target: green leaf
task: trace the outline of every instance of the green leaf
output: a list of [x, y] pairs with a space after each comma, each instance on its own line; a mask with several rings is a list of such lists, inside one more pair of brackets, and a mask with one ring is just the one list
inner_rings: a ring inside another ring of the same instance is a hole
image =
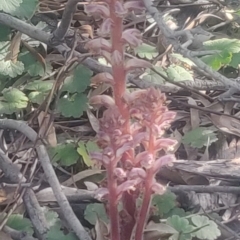
[[230, 66], [237, 69], [240, 63], [240, 53], [233, 53], [232, 55], [231, 62], [229, 63], [229, 67]]
[[4, 99], [9, 102], [22, 102], [20, 101], [27, 102], [28, 100], [28, 99], [25, 94], [21, 91], [15, 88], [11, 88], [9, 89], [5, 89], [3, 92]]
[[240, 40], [236, 39], [221, 38], [221, 39], [206, 41], [203, 44], [205, 49], [208, 50], [213, 50], [226, 51], [230, 53], [236, 53], [240, 52]]
[[170, 211], [165, 214], [163, 214], [163, 218], [167, 218], [172, 216], [175, 215], [176, 215], [180, 217], [184, 217], [188, 215], [184, 210], [184, 209], [176, 207], [174, 207], [174, 208], [170, 210]]
[[33, 232], [33, 227], [31, 221], [28, 219], [23, 217], [22, 215], [18, 214], [12, 214], [9, 218], [6, 225], [16, 230], [21, 231], [25, 231], [30, 235], [32, 235], [34, 231]]
[[4, 114], [3, 113], [7, 114], [11, 114], [20, 110], [27, 107], [28, 101], [28, 99], [23, 92], [15, 88], [10, 88], [12, 89], [4, 89], [3, 92], [3, 99], [4, 100], [0, 101], [0, 114]]
[[29, 96], [28, 94], [29, 99], [32, 103], [36, 103], [40, 105], [46, 98], [48, 94], [47, 92], [38, 92], [34, 91], [34, 92], [29, 93]]
[[57, 213], [55, 211], [51, 211], [49, 208], [45, 207], [42, 208], [47, 222], [49, 227], [56, 226], [58, 226], [60, 228], [61, 226], [61, 222], [59, 218]]
[[15, 9], [16, 10], [10, 13], [13, 15], [22, 18], [26, 18], [28, 19], [32, 17], [34, 13], [37, 9], [39, 2], [38, 0], [21, 0], [20, 6], [19, 7]]
[[78, 148], [77, 147], [77, 151], [82, 157], [84, 162], [88, 167], [92, 166], [92, 162], [91, 159], [88, 154], [84, 143], [82, 142], [80, 142]]
[[223, 52], [214, 55], [210, 55], [202, 57], [201, 60], [206, 63], [206, 64], [210, 66], [215, 70], [217, 71], [218, 70], [223, 66], [225, 66], [229, 64], [231, 62], [232, 58], [232, 53], [227, 51], [221, 51]]
[[42, 64], [38, 61], [37, 60], [33, 55], [33, 54], [27, 51], [24, 52], [19, 55], [19, 60], [24, 63], [25, 69], [29, 74], [31, 76], [45, 76], [46, 74], [50, 74], [52, 71], [52, 67], [48, 62], [46, 65], [46, 73], [45, 71]]
[[158, 212], [160, 216], [167, 213], [176, 206], [176, 195], [173, 193], [169, 191], [167, 191], [162, 195], [154, 195], [152, 200], [152, 204], [158, 208]]
[[[163, 84], [165, 83], [165, 79], [163, 78], [158, 74], [150, 69], [146, 69], [145, 72], [141, 78], [145, 81], [152, 82], [150, 83], [157, 84]], [[154, 69], [163, 75], [167, 77], [167, 75], [165, 71], [164, 71], [162, 67], [158, 66], [155, 66]]]
[[67, 97], [69, 98], [64, 97], [59, 99], [58, 103], [57, 104], [57, 109], [63, 116], [68, 117], [72, 117], [76, 118], [80, 117], [87, 108], [88, 99], [86, 95], [82, 93], [76, 93], [78, 94], [74, 94]]
[[168, 240], [191, 240], [192, 238], [191, 234], [181, 234], [183, 233], [179, 234], [181, 233], [175, 233], [177, 234], [173, 234], [170, 238], [169, 236]]
[[8, 41], [2, 41], [4, 42], [0, 42], [0, 60], [3, 61], [3, 60], [7, 55], [9, 52], [10, 42]]
[[183, 68], [184, 67], [173, 65], [172, 65], [168, 67], [167, 72], [168, 76], [172, 81], [176, 81], [176, 82], [178, 81], [193, 80], [192, 74], [191, 74], [188, 69], [188, 71]]
[[55, 226], [51, 227], [47, 234], [47, 240], [78, 240], [78, 238], [72, 233], [67, 234], [65, 235], [62, 230], [60, 230], [58, 226]]
[[135, 49], [135, 53], [141, 58], [148, 58], [146, 59], [151, 60], [156, 57], [157, 57], [159, 53], [158, 52], [156, 48], [156, 47], [143, 43], [143, 44], [139, 46], [136, 48]]
[[187, 65], [191, 66], [195, 65], [192, 61], [187, 58], [185, 58], [180, 54], [172, 53], [170, 56], [182, 62], [187, 64]]
[[72, 93], [81, 93], [85, 91], [86, 89], [90, 84], [90, 80], [92, 75], [92, 71], [82, 65], [79, 65], [74, 71], [73, 75], [70, 76], [66, 78], [63, 86], [61, 90], [62, 92], [66, 91]]
[[84, 217], [90, 224], [95, 225], [98, 218], [107, 223], [109, 222], [108, 217], [107, 217], [104, 205], [100, 203], [96, 203], [92, 204], [88, 204], [86, 210], [85, 208]]
[[12, 78], [18, 77], [17, 76], [22, 74], [24, 71], [24, 65], [23, 63], [18, 61], [16, 62], [15, 63], [10, 60], [5, 61], [4, 60], [0, 61], [1, 68], [0, 69], [0, 74], [11, 77]]
[[182, 139], [182, 142], [195, 148], [201, 148], [204, 146], [212, 145], [210, 144], [217, 141], [218, 139], [216, 135], [213, 130], [206, 128], [200, 127], [195, 129], [194, 129], [186, 133]]
[[[205, 56], [200, 59], [210, 66], [215, 70], [219, 70], [222, 66], [225, 66], [229, 65], [235, 67], [237, 66], [237, 62], [239, 62], [234, 55], [240, 52], [240, 40], [236, 39], [229, 39], [224, 38], [220, 39], [208, 41], [207, 41], [203, 43], [206, 50], [215, 50], [219, 51], [218, 53], [211, 55]], [[235, 57], [234, 58], [234, 59], [231, 58]]]
[[99, 150], [99, 149], [96, 143], [91, 141], [89, 141], [85, 144], [84, 142], [79, 142], [79, 147], [78, 145], [77, 151], [82, 157], [84, 162], [88, 167], [92, 166], [93, 163], [90, 157], [89, 158], [89, 154], [90, 152]]
[[53, 84], [53, 81], [49, 80], [50, 81], [44, 81], [36, 80], [36, 81], [28, 83], [25, 87], [26, 90], [32, 90], [32, 92], [28, 94], [28, 97], [31, 102], [35, 103], [40, 104], [44, 101], [47, 96], [49, 92], [52, 88]]
[[175, 215], [173, 215], [173, 216], [167, 219], [167, 224], [168, 224], [178, 231], [180, 233], [191, 233], [194, 229], [194, 227], [190, 225], [188, 220]]
[[74, 164], [78, 161], [79, 157], [79, 155], [74, 144], [72, 143], [68, 143], [64, 144], [61, 144], [57, 146], [54, 148], [50, 149], [50, 155], [52, 159], [54, 156], [54, 160], [58, 162], [63, 166], [70, 166]]
[[12, 14], [10, 13], [14, 12], [19, 6], [20, 8], [20, 4], [24, 1], [22, 0], [1, 0], [0, 5], [0, 11], [4, 11], [4, 12]]
[[198, 228], [201, 228], [197, 231], [192, 232], [192, 236], [194, 236], [200, 239], [204, 239], [213, 240], [218, 238], [221, 234], [220, 230], [219, 230], [217, 225], [214, 221], [210, 220], [205, 216], [197, 215], [196, 215], [191, 218], [192, 223]]
[[28, 83], [25, 87], [25, 89], [39, 92], [45, 92], [51, 90], [51, 89], [53, 85], [54, 81], [50, 80], [46, 81], [36, 80], [35, 81]]
[[0, 38], [0, 44], [1, 46], [1, 41], [8, 41], [10, 40], [11, 28], [5, 25], [1, 24], [0, 25], [0, 33], [1, 31]]

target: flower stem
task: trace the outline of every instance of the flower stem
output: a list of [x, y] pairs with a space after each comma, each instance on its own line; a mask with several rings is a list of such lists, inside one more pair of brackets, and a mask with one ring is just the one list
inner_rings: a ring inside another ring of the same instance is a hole
[[[144, 189], [145, 189], [144, 196], [142, 204], [138, 218], [138, 223], [137, 221], [135, 236], [135, 240], [142, 240], [143, 238], [143, 234], [144, 228], [148, 219], [148, 215], [151, 202], [152, 198], [152, 183], [155, 175], [152, 167], [146, 171], [147, 175], [145, 180], [145, 184]], [[151, 155], [152, 153], [155, 160], [154, 147], [155, 137], [152, 131], [152, 128], [150, 128], [149, 139], [148, 151]]]
[[112, 161], [112, 163], [110, 163], [107, 170], [108, 174], [108, 181], [109, 199], [109, 215], [111, 227], [111, 238], [109, 239], [120, 240], [120, 236], [119, 219], [118, 209], [117, 192], [117, 182], [115, 178], [114, 180], [114, 171], [115, 165]]

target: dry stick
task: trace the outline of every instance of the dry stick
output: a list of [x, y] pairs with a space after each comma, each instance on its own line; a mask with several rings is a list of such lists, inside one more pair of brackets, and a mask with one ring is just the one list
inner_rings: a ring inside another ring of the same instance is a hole
[[28, 235], [26, 235], [26, 233], [24, 231], [20, 232], [22, 231], [18, 231], [7, 226], [4, 227], [4, 232], [9, 234], [10, 235], [12, 239], [17, 240], [39, 240], [36, 238], [32, 237]]
[[[56, 198], [58, 203], [65, 218], [69, 225], [77, 235], [79, 239], [84, 240], [91, 240], [91, 238], [77, 218], [74, 213], [66, 197], [63, 192], [55, 173], [44, 145], [36, 144], [36, 148], [38, 155], [39, 160], [43, 169], [48, 182], [50, 185]], [[0, 122], [0, 128], [7, 129], [12, 129], [17, 130], [22, 133], [30, 139], [33, 143], [37, 143], [37, 133], [31, 128], [23, 122], [10, 119], [2, 119]]]
[[68, 0], [68, 1], [64, 10], [61, 22], [59, 26], [57, 28], [53, 33], [53, 38], [59, 41], [63, 40], [67, 33], [72, 21], [73, 15], [76, 10], [77, 3], [81, 1], [82, 0]]
[[193, 191], [199, 193], [211, 193], [222, 192], [227, 193], [240, 194], [240, 189], [239, 187], [225, 186], [217, 186], [199, 185], [195, 185], [187, 186], [183, 185], [180, 185], [172, 187], [169, 186], [166, 188], [173, 192], [178, 193], [176, 192], [189, 191]]
[[[39, 240], [45, 240], [48, 229], [47, 223], [43, 212], [32, 189], [23, 189], [22, 193], [21, 193], [19, 198], [23, 196], [23, 200], [29, 215], [34, 227], [35, 231]], [[0, 149], [0, 168], [4, 173], [7, 178], [12, 182], [15, 183], [26, 182], [25, 178], [21, 173], [16, 165], [11, 162], [11, 161], [4, 152]], [[7, 217], [11, 214], [18, 204], [16, 202], [7, 216]], [[6, 218], [5, 218], [1, 224], [1, 228], [6, 222], [8, 218]]]

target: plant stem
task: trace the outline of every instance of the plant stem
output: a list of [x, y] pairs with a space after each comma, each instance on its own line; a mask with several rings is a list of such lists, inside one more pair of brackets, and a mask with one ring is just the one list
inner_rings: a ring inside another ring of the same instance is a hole
[[114, 180], [114, 170], [115, 166], [114, 162], [111, 162], [108, 167], [108, 180], [109, 200], [109, 215], [111, 227], [111, 240], [120, 240], [120, 236], [119, 219], [118, 210], [117, 191], [117, 182], [115, 178]]
[[[144, 196], [140, 212], [138, 217], [138, 221], [136, 226], [135, 239], [136, 240], [142, 240], [143, 238], [143, 234], [144, 228], [148, 219], [148, 215], [151, 202], [152, 198], [152, 184], [154, 176], [154, 173], [153, 168], [151, 168], [146, 171], [147, 172], [147, 176], [145, 180], [145, 184], [144, 189], [145, 189]], [[148, 151], [151, 155], [152, 153], [155, 160], [154, 148], [154, 145], [155, 137], [152, 132], [152, 130], [150, 127], [150, 134], [149, 140]]]
[[152, 197], [152, 193], [151, 186], [148, 182], [152, 183], [153, 174], [149, 173], [148, 174], [146, 181], [144, 197], [139, 215], [137, 225], [136, 227], [135, 240], [142, 240], [143, 238], [143, 231], [148, 218], [147, 214], [148, 216], [151, 201]]

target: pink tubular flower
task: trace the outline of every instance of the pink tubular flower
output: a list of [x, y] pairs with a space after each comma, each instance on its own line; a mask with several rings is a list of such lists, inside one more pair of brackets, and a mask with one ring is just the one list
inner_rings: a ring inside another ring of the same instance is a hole
[[113, 85], [114, 84], [114, 80], [112, 75], [111, 74], [107, 72], [103, 72], [103, 73], [96, 74], [95, 76], [91, 78], [91, 81], [93, 84], [106, 83]]
[[106, 6], [94, 3], [93, 4], [89, 4], [85, 5], [85, 12], [88, 14], [92, 15], [96, 14], [100, 14], [102, 18], [108, 18], [110, 15], [109, 8]]
[[90, 104], [93, 105], [100, 105], [104, 106], [108, 108], [115, 105], [115, 102], [113, 98], [107, 95], [98, 95], [91, 97], [89, 101]]
[[141, 35], [140, 31], [136, 29], [128, 29], [124, 31], [122, 35], [122, 39], [121, 39], [124, 44], [126, 43], [130, 45], [130, 47], [137, 47], [142, 44]]
[[139, 1], [126, 1], [124, 4], [125, 9], [128, 9], [130, 11], [134, 10], [138, 10], [142, 11], [145, 10], [145, 6], [144, 6], [143, 2], [138, 0]]
[[156, 160], [153, 167], [154, 169], [154, 173], [157, 173], [163, 166], [172, 164], [172, 163], [175, 159], [175, 155], [165, 155]]
[[107, 156], [102, 153], [98, 152], [92, 152], [88, 155], [90, 155], [92, 161], [96, 161], [101, 163], [102, 165], [106, 166], [110, 163], [111, 159]]
[[97, 54], [101, 53], [102, 50], [109, 52], [111, 52], [112, 47], [109, 41], [106, 40], [102, 38], [99, 38], [91, 40], [86, 43], [85, 47], [91, 51], [93, 53], [97, 53]]
[[123, 2], [117, 1], [115, 3], [115, 12], [118, 17], [123, 17], [127, 14], [127, 10], [125, 9], [123, 4], [121, 3]]
[[166, 192], [166, 187], [165, 187], [159, 183], [158, 184], [155, 180], [152, 185], [152, 191], [157, 194], [161, 195], [164, 194], [165, 190]]
[[141, 168], [132, 168], [128, 175], [129, 179], [135, 179], [139, 178], [144, 179], [146, 177], [146, 173], [145, 170], [144, 170]]
[[149, 169], [152, 168], [153, 165], [155, 160], [152, 154], [148, 154], [145, 159], [144, 157], [140, 162], [141, 166], [145, 168], [145, 169]]
[[135, 59], [131, 59], [126, 62], [125, 66], [125, 70], [128, 72], [132, 71], [130, 70], [135, 70], [141, 68], [151, 68], [152, 65], [150, 65], [152, 64], [144, 60], [133, 58]]
[[106, 188], [97, 188], [99, 189], [95, 190], [94, 194], [96, 198], [97, 199], [101, 201], [102, 201], [102, 199], [106, 197], [109, 193], [108, 189]]
[[105, 19], [100, 27], [97, 32], [99, 36], [104, 37], [110, 36], [108, 35], [110, 34], [113, 23], [111, 19], [112, 18], [108, 18], [106, 19]]
[[167, 138], [163, 138], [156, 140], [155, 147], [155, 149], [156, 151], [163, 150], [166, 152], [172, 151], [174, 148], [174, 147], [177, 143], [177, 141], [173, 139]]
[[123, 192], [131, 190], [133, 190], [134, 192], [137, 181], [135, 180], [127, 180], [121, 184], [117, 187], [117, 191], [118, 199], [122, 196]]
[[126, 172], [121, 168], [115, 168], [114, 171], [115, 176], [120, 180], [124, 180], [126, 177]]

